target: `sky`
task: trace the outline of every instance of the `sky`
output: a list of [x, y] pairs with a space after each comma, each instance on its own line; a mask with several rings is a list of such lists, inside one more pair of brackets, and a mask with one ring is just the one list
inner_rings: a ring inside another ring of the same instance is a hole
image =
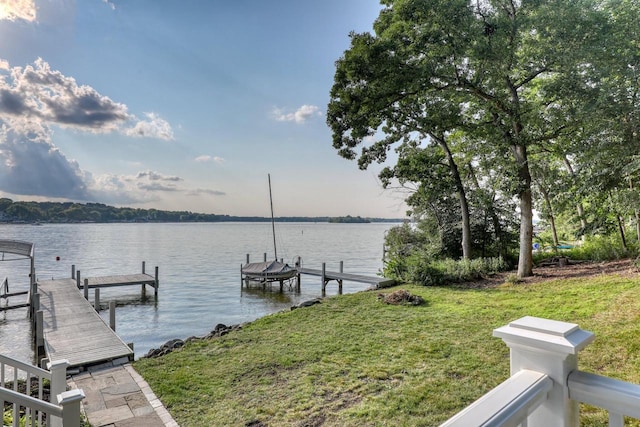
[[112, 205], [246, 216], [270, 216], [267, 174], [271, 174], [275, 216], [354, 216], [404, 218], [403, 194], [382, 188], [377, 176], [383, 165], [374, 165], [362, 172], [355, 162], [340, 157], [332, 146], [331, 132], [325, 121], [336, 62], [350, 46], [349, 32], [369, 32], [381, 8], [378, 0], [134, 0], [0, 0], [0, 196], [16, 200], [97, 202]]

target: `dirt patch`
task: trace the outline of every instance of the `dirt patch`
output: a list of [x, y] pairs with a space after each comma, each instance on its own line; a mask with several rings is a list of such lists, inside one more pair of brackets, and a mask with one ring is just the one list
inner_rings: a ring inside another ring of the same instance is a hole
[[[629, 259], [599, 262], [583, 261], [576, 261], [568, 259], [566, 263], [543, 263], [544, 266], [533, 267], [533, 276], [521, 279], [519, 283], [528, 284], [537, 283], [550, 280], [579, 278], [613, 274], [625, 277], [637, 277], [640, 271], [635, 265], [634, 261]], [[516, 274], [516, 271], [509, 271], [495, 274], [489, 277], [479, 280], [459, 285], [466, 288], [486, 288], [495, 287], [503, 284]]]
[[378, 294], [378, 299], [387, 304], [402, 305], [419, 305], [424, 303], [424, 299], [417, 295], [413, 295], [409, 292], [403, 289], [394, 291], [388, 294], [384, 294], [382, 293]]

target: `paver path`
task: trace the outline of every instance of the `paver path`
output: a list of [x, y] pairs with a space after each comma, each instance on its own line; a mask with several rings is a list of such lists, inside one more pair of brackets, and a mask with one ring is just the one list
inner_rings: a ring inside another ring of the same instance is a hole
[[145, 381], [133, 368], [130, 364], [111, 367], [95, 368], [72, 376], [69, 382], [72, 388], [81, 388], [84, 392], [83, 408], [90, 424], [94, 427], [156, 427], [160, 426], [179, 427]]

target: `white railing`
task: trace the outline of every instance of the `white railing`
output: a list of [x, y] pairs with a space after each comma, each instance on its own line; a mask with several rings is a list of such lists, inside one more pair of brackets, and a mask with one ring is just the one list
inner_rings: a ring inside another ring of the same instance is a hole
[[570, 374], [568, 379], [569, 397], [579, 402], [606, 409], [609, 413], [609, 426], [622, 427], [624, 424], [624, 416], [640, 419], [640, 386], [606, 377], [579, 371], [575, 371]]
[[609, 413], [609, 426], [622, 427], [626, 416], [640, 419], [640, 386], [613, 379], [579, 371], [577, 367], [577, 354], [594, 339], [594, 334], [581, 329], [575, 324], [531, 317], [524, 317], [493, 331], [495, 336], [500, 337], [510, 347], [511, 377], [478, 400], [444, 423], [442, 427], [501, 426], [545, 427], [579, 427], [579, 403], [585, 403], [606, 409]]
[[[77, 427], [80, 423], [80, 403], [84, 396], [83, 390], [76, 390], [66, 391], [66, 369], [69, 362], [65, 360], [52, 362], [47, 365], [50, 370], [45, 370], [0, 354], [0, 406], [4, 413], [5, 403], [9, 403], [11, 407], [12, 426], [26, 425], [30, 426]], [[49, 382], [49, 388], [50, 402], [44, 399], [45, 380]], [[6, 387], [11, 383], [11, 388]]]
[[548, 391], [552, 388], [553, 382], [547, 375], [534, 371], [524, 370], [514, 375], [446, 422], [441, 426], [452, 427], [467, 427], [475, 425], [490, 426], [496, 426], [519, 425], [536, 409], [546, 400]]

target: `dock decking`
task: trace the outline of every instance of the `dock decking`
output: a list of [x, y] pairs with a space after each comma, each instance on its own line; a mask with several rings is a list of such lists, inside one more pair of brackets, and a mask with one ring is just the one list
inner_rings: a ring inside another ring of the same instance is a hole
[[339, 272], [328, 271], [320, 269], [301, 268], [299, 273], [324, 278], [325, 283], [331, 280], [336, 280], [341, 284], [343, 280], [370, 284], [379, 287], [389, 286], [394, 283], [394, 280], [381, 277], [377, 277], [354, 274]]
[[122, 358], [128, 361], [133, 359], [133, 351], [107, 324], [94, 309], [90, 302], [86, 300], [73, 279], [39, 281], [38, 286], [38, 292], [40, 296], [40, 309], [43, 313], [43, 330], [45, 354], [49, 360], [56, 360], [67, 359], [72, 367], [86, 366]]

